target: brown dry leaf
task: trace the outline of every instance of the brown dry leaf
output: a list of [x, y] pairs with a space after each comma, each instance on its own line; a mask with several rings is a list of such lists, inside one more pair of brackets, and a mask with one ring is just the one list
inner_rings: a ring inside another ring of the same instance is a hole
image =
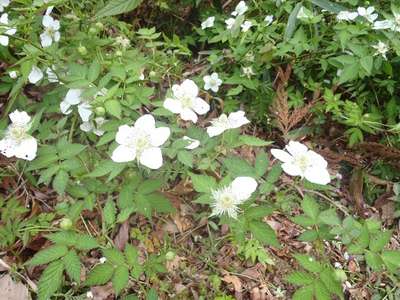
[[29, 294], [28, 289], [25, 285], [20, 282], [14, 282], [10, 275], [7, 274], [0, 278], [0, 299], [9, 300], [29, 300], [30, 298]]
[[118, 233], [114, 239], [114, 243], [117, 248], [122, 251], [124, 249], [127, 242], [129, 238], [129, 222], [127, 219], [120, 227]]
[[241, 292], [242, 290], [242, 283], [238, 276], [226, 274], [223, 278], [223, 282], [224, 281], [227, 283], [231, 283], [233, 285], [235, 292]]
[[107, 285], [101, 286], [95, 286], [91, 288], [91, 292], [93, 293], [93, 299], [96, 300], [109, 300], [114, 299], [113, 295], [114, 293], [112, 285], [112, 283], [108, 283]]
[[349, 191], [352, 199], [360, 216], [363, 216], [364, 206], [363, 207], [364, 202], [363, 193], [363, 174], [362, 169], [356, 167], [353, 171], [350, 181]]

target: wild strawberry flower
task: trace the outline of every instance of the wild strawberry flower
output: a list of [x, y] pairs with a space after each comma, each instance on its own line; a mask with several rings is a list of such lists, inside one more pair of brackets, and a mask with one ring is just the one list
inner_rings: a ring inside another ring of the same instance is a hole
[[268, 25], [272, 24], [273, 20], [274, 20], [274, 16], [272, 15], [267, 15], [264, 20], [266, 24], [266, 26], [270, 26]]
[[387, 59], [386, 54], [389, 50], [389, 46], [381, 41], [379, 41], [378, 44], [374, 45], [371, 46], [375, 49], [376, 49], [374, 56], [379, 55], [381, 55], [385, 60]]
[[337, 14], [336, 19], [339, 21], [352, 21], [356, 19], [359, 15], [358, 12], [345, 11], [341, 11]]
[[10, 5], [10, 0], [0, 0], [0, 12], [3, 12], [5, 7], [8, 7], [9, 3]]
[[204, 88], [205, 90], [209, 90], [210, 89], [214, 92], [218, 92], [219, 88], [219, 87], [222, 83], [222, 80], [219, 78], [218, 73], [215, 72], [210, 75], [207, 75], [203, 77], [204, 83], [205, 83]]
[[238, 206], [250, 198], [252, 194], [257, 188], [257, 183], [255, 179], [250, 177], [238, 177], [233, 180], [231, 184], [227, 186], [217, 190], [213, 190], [212, 193], [213, 203], [211, 204], [212, 210], [211, 216], [220, 216], [225, 214], [232, 218], [236, 219], [239, 210]]
[[88, 101], [82, 97], [83, 90], [81, 89], [69, 89], [64, 99], [60, 104], [60, 109], [63, 114], [67, 115], [71, 113], [72, 111], [71, 107], [77, 105], [78, 107], [78, 112], [83, 122], [88, 122], [90, 117], [92, 114], [92, 108]]
[[[0, 43], [1, 45], [6, 47], [9, 43], [9, 39], [8, 35], [13, 35], [17, 32], [16, 28], [12, 28], [8, 26], [9, 22], [7, 13], [5, 13], [0, 16], [0, 29], [2, 29], [2, 33], [6, 34], [7, 35], [0, 34]], [[6, 29], [3, 31], [4, 27]]]
[[227, 30], [231, 30], [233, 27], [236, 21], [236, 19], [232, 18], [228, 18], [230, 19], [225, 20], [225, 22]]
[[31, 72], [29, 73], [28, 77], [28, 81], [33, 84], [35, 84], [40, 81], [43, 77], [43, 73], [41, 69], [36, 66], [32, 66]]
[[211, 109], [208, 103], [198, 96], [199, 90], [196, 84], [191, 80], [185, 79], [182, 84], [178, 85], [176, 84], [172, 86], [173, 98], [168, 98], [164, 101], [163, 106], [168, 110], [175, 114], [179, 114], [182, 120], [189, 121], [196, 123], [198, 119], [197, 115], [204, 115]]
[[59, 33], [60, 26], [60, 22], [52, 17], [46, 12], [47, 13], [43, 16], [42, 23], [42, 24], [44, 28], [44, 32], [40, 35], [41, 43], [42, 47], [48, 47], [52, 45], [53, 41], [57, 43], [60, 39], [60, 31]]
[[330, 176], [327, 167], [327, 162], [320, 154], [308, 149], [305, 145], [295, 141], [291, 141], [285, 146], [286, 151], [278, 149], [272, 149], [271, 153], [274, 157], [283, 162], [282, 167], [283, 171], [289, 175], [294, 176], [300, 176], [307, 179], [310, 182], [318, 184], [325, 185], [330, 182]]
[[189, 143], [186, 147], [185, 145], [185, 149], [192, 150], [193, 150], [199, 147], [200, 145], [200, 141], [196, 139], [191, 138], [187, 136], [183, 136], [183, 138], [182, 139], [189, 142]]
[[373, 25], [373, 29], [378, 30], [389, 29], [396, 32], [400, 32], [400, 14], [394, 13], [394, 18], [381, 21], [376, 21]]
[[130, 45], [130, 40], [128, 38], [121, 36], [117, 36], [116, 39], [115, 43], [125, 49], [126, 47], [127, 49]]
[[364, 17], [368, 22], [372, 23], [378, 18], [378, 14], [373, 12], [375, 11], [375, 8], [373, 6], [371, 6], [366, 8], [364, 7], [359, 7], [358, 6], [357, 11], [359, 15], [359, 16]]
[[242, 15], [248, 10], [248, 6], [246, 5], [245, 1], [240, 1], [237, 5], [235, 9], [231, 14], [234, 16], [238, 16]]
[[245, 117], [245, 113], [246, 112], [238, 110], [240, 111], [230, 113], [228, 117], [226, 114], [222, 114], [217, 118], [211, 120], [211, 126], [207, 127], [207, 132], [210, 138], [211, 137], [218, 136], [227, 130], [237, 128], [249, 123], [251, 122]]
[[120, 145], [113, 151], [111, 159], [116, 162], [128, 162], [136, 159], [143, 165], [151, 169], [158, 169], [162, 166], [163, 162], [162, 154], [160, 146], [166, 142], [170, 135], [170, 129], [167, 127], [155, 127], [155, 120], [153, 116], [149, 114], [145, 114], [137, 119], [134, 126], [124, 125], [120, 126], [116, 135], [116, 142]]
[[80, 129], [85, 132], [92, 132], [96, 135], [98, 136], [102, 136], [103, 135], [105, 131], [101, 129], [102, 125], [104, 125], [107, 121], [102, 117], [96, 117], [98, 118], [94, 118], [94, 122], [92, 121], [84, 122], [80, 125]]
[[209, 17], [204, 21], [201, 23], [201, 27], [203, 30], [207, 28], [210, 28], [214, 26], [215, 18], [216, 17], [212, 16], [210, 17]]
[[36, 157], [37, 147], [37, 142], [35, 138], [28, 134], [28, 132], [31, 126], [31, 117], [24, 111], [20, 111], [16, 110], [9, 115], [11, 123], [6, 130], [4, 138], [0, 142], [0, 152], [4, 155], [9, 158], [14, 156], [18, 158], [31, 161]]
[[241, 24], [242, 32], [247, 32], [253, 25], [251, 21], [245, 21], [245, 22]]

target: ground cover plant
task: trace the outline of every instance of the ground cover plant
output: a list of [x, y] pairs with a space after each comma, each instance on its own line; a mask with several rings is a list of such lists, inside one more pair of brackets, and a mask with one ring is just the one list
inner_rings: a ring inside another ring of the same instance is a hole
[[54, 0], [0, 0], [0, 180], [0, 299], [216, 299], [318, 299], [400, 299], [399, 174], [399, 103], [400, 5], [394, 1], [272, 0], [233, 1], [209, 0], [106, 0], [102, 1]]

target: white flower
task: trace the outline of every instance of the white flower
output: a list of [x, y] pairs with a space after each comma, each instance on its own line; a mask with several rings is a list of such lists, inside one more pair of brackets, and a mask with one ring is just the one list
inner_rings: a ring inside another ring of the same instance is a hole
[[18, 75], [17, 71], [10, 71], [9, 74], [10, 78], [15, 79], [19, 76]]
[[43, 72], [37, 66], [33, 66], [31, 70], [31, 71], [28, 76], [28, 80], [30, 83], [35, 84], [40, 81], [43, 77]]
[[212, 17], [209, 17], [204, 21], [201, 23], [201, 27], [203, 30], [207, 28], [210, 28], [214, 26], [215, 17], [214, 16], [210, 16]]
[[358, 16], [358, 12], [342, 11], [341, 11], [337, 14], [336, 19], [339, 21], [351, 21], [355, 20]]
[[72, 111], [71, 106], [78, 105], [78, 112], [83, 122], [88, 122], [90, 117], [92, 113], [92, 108], [90, 104], [84, 99], [82, 97], [83, 90], [81, 89], [69, 89], [64, 99], [60, 104], [60, 109], [62, 113], [67, 115], [71, 113]]
[[249, 67], [243, 67], [242, 70], [244, 75], [249, 78], [253, 75], [255, 75], [255, 74], [251, 66]]
[[101, 126], [105, 124], [107, 121], [102, 117], [98, 117], [94, 119], [94, 122], [89, 122], [91, 121], [85, 122], [84, 122], [80, 125], [80, 129], [85, 132], [92, 132], [96, 135], [98, 136], [102, 136], [104, 134], [104, 130], [101, 129]]
[[137, 159], [143, 165], [151, 169], [158, 169], [162, 166], [163, 162], [162, 154], [160, 146], [166, 142], [170, 134], [170, 129], [167, 127], [163, 127], [155, 128], [155, 120], [153, 116], [149, 114], [146, 114], [137, 119], [134, 126], [123, 125], [119, 127], [116, 137], [116, 142], [120, 145], [113, 151], [111, 159], [116, 162], [128, 162]]
[[225, 20], [227, 30], [231, 30], [236, 21], [236, 19], [232, 18], [228, 18], [230, 19]]
[[86, 298], [89, 299], [93, 299], [94, 297], [93, 293], [90, 291], [89, 290], [86, 294]]
[[144, 79], [145, 81], [145, 76], [143, 72], [141, 72], [139, 76], [139, 80], [143, 81]]
[[54, 68], [54, 66], [51, 67], [53, 68], [47, 67], [46, 70], [47, 77], [49, 82], [54, 83], [58, 83], [59, 81], [57, 76], [53, 70]]
[[378, 14], [373, 12], [375, 11], [375, 8], [373, 6], [371, 6], [367, 8], [362, 7], [358, 7], [357, 10], [357, 11], [360, 16], [366, 18], [368, 22], [372, 23], [378, 18]]
[[237, 177], [230, 185], [217, 190], [212, 191], [213, 203], [211, 204], [212, 210], [211, 216], [219, 216], [225, 214], [232, 218], [237, 218], [237, 214], [239, 210], [238, 206], [248, 199], [251, 195], [257, 188], [257, 183], [254, 178], [248, 177]]
[[7, 35], [13, 35], [17, 32], [16, 28], [12, 28], [8, 26], [9, 21], [8, 20], [8, 15], [9, 14], [5, 13], [0, 16], [0, 29], [5, 28], [7, 29], [4, 32], [5, 35], [1, 35], [0, 33], [0, 45], [4, 46], [8, 46], [9, 42], [9, 37]]
[[183, 136], [183, 138], [182, 139], [187, 141], [190, 142], [186, 147], [185, 145], [185, 149], [192, 150], [193, 150], [199, 147], [200, 145], [200, 141], [196, 139], [193, 139], [187, 136]]
[[387, 59], [386, 54], [389, 50], [389, 46], [386, 44], [380, 41], [379, 40], [378, 44], [374, 45], [371, 46], [375, 49], [376, 49], [376, 51], [374, 55], [380, 55], [386, 59]]
[[122, 46], [124, 48], [128, 48], [130, 45], [130, 40], [122, 36], [117, 36], [116, 39], [116, 44]]
[[10, 4], [10, 0], [0, 0], [0, 12], [3, 12], [5, 7], [6, 7]]
[[271, 149], [271, 154], [276, 158], [283, 162], [282, 167], [284, 172], [292, 176], [298, 176], [305, 177], [309, 181], [313, 183], [325, 185], [330, 182], [330, 176], [327, 169], [327, 162], [322, 156], [313, 151], [308, 149], [305, 145], [295, 141], [290, 141], [288, 145], [285, 147], [287, 151], [276, 149]]
[[247, 32], [253, 25], [251, 21], [245, 21], [242, 25], [241, 23], [242, 32]]
[[378, 30], [387, 29], [391, 29], [391, 30], [396, 32], [400, 32], [400, 14], [394, 13], [394, 19], [385, 20], [381, 21], [376, 21], [373, 25], [373, 29]]
[[233, 12], [231, 14], [234, 16], [239, 16], [244, 14], [248, 9], [248, 7], [244, 1], [240, 1]]
[[270, 26], [268, 25], [272, 24], [274, 17], [273, 15], [267, 15], [264, 20], [266, 22], [266, 26]]
[[211, 120], [211, 126], [207, 127], [207, 132], [210, 137], [218, 136], [227, 130], [241, 127], [243, 125], [250, 123], [250, 122], [245, 116], [245, 112], [239, 110], [239, 111], [231, 113], [230, 113], [228, 117], [226, 114], [221, 114], [220, 117], [215, 119]]
[[204, 89], [207, 90], [211, 89], [214, 92], [218, 92], [219, 88], [219, 87], [222, 83], [222, 80], [221, 80], [216, 72], [215, 72], [210, 75], [207, 75], [203, 77], [204, 83], [205, 81]]
[[99, 260], [100, 263], [103, 264], [107, 261], [107, 258], [105, 257], [101, 257]]
[[31, 118], [25, 111], [20, 111], [16, 110], [8, 116], [12, 123], [8, 127], [5, 134], [4, 138], [0, 142], [0, 152], [4, 155], [9, 158], [14, 156], [18, 158], [27, 160], [31, 161], [36, 157], [37, 147], [37, 143], [36, 139], [27, 133], [29, 131]]
[[42, 47], [48, 47], [52, 45], [53, 41], [57, 43], [60, 39], [60, 31], [59, 33], [60, 26], [60, 22], [49, 15], [45, 13], [42, 20], [42, 24], [44, 28], [44, 32], [40, 35], [41, 43]]
[[192, 80], [186, 79], [182, 84], [178, 85], [176, 84], [172, 86], [173, 97], [165, 100], [163, 104], [164, 108], [176, 114], [179, 114], [182, 119], [186, 121], [191, 121], [196, 124], [198, 118], [197, 114], [202, 115], [206, 114], [210, 108], [209, 104], [202, 99], [203, 98], [198, 97], [199, 90], [196, 84]]

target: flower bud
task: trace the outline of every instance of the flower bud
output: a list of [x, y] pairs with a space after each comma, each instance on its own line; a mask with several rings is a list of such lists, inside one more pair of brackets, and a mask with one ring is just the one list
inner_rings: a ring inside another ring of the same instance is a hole
[[105, 108], [103, 107], [96, 107], [95, 110], [96, 115], [100, 116], [104, 116], [106, 111], [105, 112]]
[[72, 225], [72, 220], [68, 218], [63, 218], [60, 223], [60, 228], [66, 230], [71, 229]]
[[86, 55], [87, 54], [87, 50], [86, 47], [81, 45], [81, 46], [78, 47], [78, 52], [82, 55]]

